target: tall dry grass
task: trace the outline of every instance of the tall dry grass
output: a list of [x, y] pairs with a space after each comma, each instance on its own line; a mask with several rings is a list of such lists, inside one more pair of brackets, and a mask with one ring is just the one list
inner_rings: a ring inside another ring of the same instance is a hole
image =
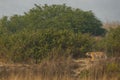
[[72, 76], [71, 75], [71, 70], [74, 64], [73, 65], [70, 58], [67, 58], [67, 59], [60, 57], [62, 58], [56, 59], [42, 61], [40, 64], [28, 64], [30, 65], [24, 64], [8, 64], [1, 66], [0, 67], [0, 80], [73, 80]]
[[108, 30], [111, 28], [116, 28], [120, 26], [120, 22], [118, 21], [119, 22], [115, 21], [117, 22], [107, 22], [103, 24], [103, 28], [107, 29]]
[[66, 57], [62, 58], [56, 59], [51, 60], [43, 61], [39, 64], [35, 65], [37, 64], [30, 65], [22, 64], [18, 64], [20, 65], [16, 64], [10, 65], [10, 64], [2, 66], [0, 66], [0, 80], [120, 80], [120, 71], [119, 66], [120, 68], [120, 62], [119, 64], [120, 59], [108, 59], [108, 60], [103, 62], [99, 62], [98, 64], [93, 66], [93, 67], [88, 70], [86, 70], [82, 71], [82, 72], [78, 77], [74, 77], [73, 74], [72, 69], [76, 68], [76, 65], [78, 64], [73, 63], [72, 59], [70, 58], [64, 58]]

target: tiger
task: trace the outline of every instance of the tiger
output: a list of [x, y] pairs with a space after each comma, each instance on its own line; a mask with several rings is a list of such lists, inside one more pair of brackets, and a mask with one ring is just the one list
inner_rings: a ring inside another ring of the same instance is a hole
[[102, 60], [107, 59], [107, 55], [103, 52], [87, 52], [86, 55], [87, 56], [91, 57], [91, 61], [100, 60]]

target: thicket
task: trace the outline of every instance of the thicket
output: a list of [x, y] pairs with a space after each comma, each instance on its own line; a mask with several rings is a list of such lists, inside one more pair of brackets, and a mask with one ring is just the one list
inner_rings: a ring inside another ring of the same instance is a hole
[[107, 51], [108, 53], [109, 51], [109, 55], [112, 56], [120, 57], [120, 25], [118, 25], [117, 28], [113, 29], [115, 28], [111, 28], [110, 30], [106, 35], [104, 41], [105, 41], [104, 45], [105, 43], [105, 47]]
[[6, 16], [1, 19], [2, 25], [3, 26], [7, 28], [10, 32], [14, 33], [18, 31], [25, 29], [23, 28], [38, 29], [55, 28], [59, 30], [62, 29], [67, 29], [72, 30], [76, 33], [80, 32], [83, 33], [89, 33], [93, 35], [103, 35], [105, 33], [105, 29], [102, 28], [102, 24], [100, 20], [96, 18], [92, 12], [90, 11], [84, 11], [80, 9], [77, 9], [69, 7], [63, 4], [64, 5], [49, 5], [51, 6], [45, 5], [43, 6], [35, 5], [35, 7], [31, 9], [23, 15], [22, 16], [20, 15], [16, 15], [12, 16], [9, 18], [6, 17]]
[[43, 30], [24, 30], [15, 34], [10, 35], [6, 37], [7, 36], [3, 36], [0, 40], [1, 41], [0, 45], [1, 49], [0, 51], [0, 55], [4, 55], [4, 56], [9, 58], [11, 60], [15, 62], [20, 62], [24, 61], [28, 62], [32, 61], [34, 63], [38, 63], [40, 60], [54, 56], [60, 55], [61, 56], [68, 56], [70, 55], [74, 57], [81, 56], [84, 54], [81, 54], [91, 50], [90, 46], [91, 47], [94, 41], [88, 34], [84, 34], [84, 35], [80, 33], [77, 34], [72, 31], [68, 30], [61, 30], [57, 31], [56, 29], [45, 29]]
[[[0, 59], [3, 59], [7, 61], [16, 62], [35, 63], [39, 63], [41, 60], [55, 57], [56, 56], [71, 56], [76, 58], [77, 57], [84, 57], [86, 52], [96, 50], [94, 51], [100, 50], [105, 51], [106, 47], [109, 52], [112, 48], [115, 51], [119, 52], [119, 49], [117, 44], [119, 44], [119, 39], [120, 37], [114, 38], [114, 36], [119, 35], [118, 30], [117, 32], [113, 30], [109, 31], [105, 38], [103, 42], [100, 47], [98, 41], [94, 39], [94, 36], [104, 36], [106, 32], [106, 30], [102, 28], [102, 24], [100, 20], [97, 19], [91, 11], [84, 11], [79, 9], [75, 9], [67, 6], [65, 5], [49, 5], [51, 6], [45, 5], [43, 6], [35, 5], [35, 7], [31, 9], [23, 15], [16, 15], [9, 17], [5, 16], [2, 18], [0, 20]], [[110, 36], [111, 39], [116, 45], [110, 48], [108, 47], [114, 44], [107, 41]], [[113, 36], [109, 35], [112, 33], [114, 34]], [[117, 39], [117, 41], [113, 40], [112, 39]], [[103, 45], [108, 45], [104, 47], [103, 46]]]

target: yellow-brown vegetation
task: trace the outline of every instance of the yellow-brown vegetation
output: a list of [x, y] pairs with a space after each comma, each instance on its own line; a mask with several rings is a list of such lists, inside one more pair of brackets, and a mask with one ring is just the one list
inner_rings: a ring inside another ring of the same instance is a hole
[[71, 71], [79, 66], [76, 65], [80, 65], [79, 63], [75, 64], [71, 58], [61, 58], [60, 60], [58, 59], [56, 60], [44, 61], [40, 64], [29, 65], [25, 64], [8, 64], [1, 66], [0, 67], [0, 80], [119, 80], [120, 78], [120, 71], [119, 66], [120, 68], [120, 62], [119, 64], [120, 59], [116, 58], [107, 59], [106, 61], [102, 62], [95, 63], [98, 65], [92, 65], [92, 67], [87, 70], [83, 70], [80, 75], [76, 77], [72, 75], [75, 74]]

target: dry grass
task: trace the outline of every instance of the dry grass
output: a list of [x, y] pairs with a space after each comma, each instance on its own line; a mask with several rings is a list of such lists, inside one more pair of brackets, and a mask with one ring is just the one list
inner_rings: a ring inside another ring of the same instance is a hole
[[107, 29], [108, 30], [111, 28], [116, 28], [120, 26], [120, 22], [107, 22], [103, 24], [103, 28]]
[[[8, 65], [2, 66], [0, 68], [0, 80], [120, 80], [120, 73], [116, 68], [116, 66], [114, 69], [114, 65], [111, 69], [110, 67], [110, 71], [108, 70], [107, 69], [107, 64], [111, 64], [112, 63], [119, 64], [120, 66], [119, 62], [120, 60], [112, 59], [109, 60], [105, 62], [99, 62], [98, 65], [93, 66], [91, 69], [87, 70], [82, 72], [80, 76], [78, 77], [77, 78], [72, 76], [72, 69], [74, 69], [76, 64], [73, 63], [71, 58], [59, 58], [61, 59], [51, 60], [44, 61], [40, 64], [35, 65], [17, 65], [19, 64], [15, 65], [16, 64], [12, 65]], [[111, 71], [112, 70], [114, 71]]]
[[0, 80], [73, 80], [73, 78], [71, 76], [71, 69], [73, 65], [70, 58], [64, 59], [66, 58], [58, 58], [60, 59], [43, 61], [42, 62], [41, 64], [33, 64], [29, 65], [23, 64], [8, 64], [0, 66]]

